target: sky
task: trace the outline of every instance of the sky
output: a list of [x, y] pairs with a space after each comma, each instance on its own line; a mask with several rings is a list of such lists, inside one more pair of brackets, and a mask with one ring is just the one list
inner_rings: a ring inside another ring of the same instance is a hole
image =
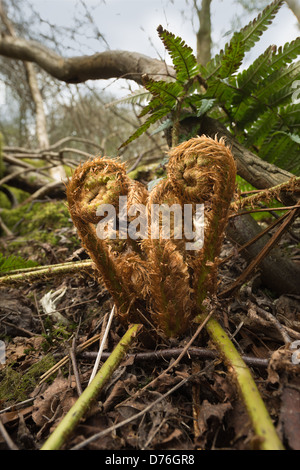
[[[65, 55], [79, 55], [100, 52], [108, 48], [112, 50], [117, 49], [134, 51], [158, 58], [167, 58], [164, 48], [157, 34], [156, 30], [159, 24], [173, 33], [182, 37], [184, 41], [196, 51], [196, 41], [195, 32], [198, 27], [197, 17], [193, 17], [190, 6], [193, 0], [128, 0], [84, 0], [98, 29], [104, 37], [105, 41], [92, 39], [93, 30], [84, 30], [88, 33], [81, 39], [81, 46], [74, 49], [71, 44], [66, 42]], [[238, 17], [240, 22], [239, 27], [245, 26], [252, 19], [257, 16], [255, 12], [249, 15], [242, 9], [236, 0], [212, 0], [212, 7], [213, 53], [217, 53], [228, 42], [233, 25], [234, 18]], [[253, 51], [249, 53], [246, 59], [250, 63], [271, 44], [283, 45], [299, 36], [299, 29], [296, 18], [285, 4], [281, 8], [269, 30], [264, 34], [262, 39]], [[73, 23], [73, 18], [80, 15], [84, 10], [81, 0], [30, 0], [30, 2], [43, 19], [59, 27], [70, 27]], [[110, 92], [119, 94], [120, 87], [122, 90], [122, 81], [111, 80]], [[256, 0], [264, 7], [267, 1]], [[107, 87], [107, 82], [102, 81], [103, 87]], [[68, 44], [72, 49], [66, 48]]]
[[[153, 55], [155, 51], [149, 41], [149, 36], [156, 46], [160, 45], [156, 33], [157, 26], [161, 24], [175, 34], [181, 36], [191, 47], [195, 48], [195, 36], [191, 19], [192, 15], [189, 6], [193, 1], [179, 0], [84, 0], [100, 31], [104, 36], [111, 50], [116, 49], [132, 50], [143, 53]], [[236, 0], [212, 0], [212, 22], [214, 39], [216, 43], [220, 42], [222, 47], [227, 39], [224, 35], [231, 29], [231, 21], [235, 15], [243, 14], [241, 21], [243, 26], [257, 14], [246, 15]], [[82, 10], [81, 0], [31, 0], [31, 4], [38, 10], [42, 17], [57, 25], [69, 26], [73, 15]], [[279, 11], [269, 34], [274, 44], [283, 44], [299, 35], [299, 30], [296, 19], [287, 6], [284, 4]], [[263, 5], [267, 2], [257, 0], [258, 4]], [[97, 44], [91, 42], [91, 46], [98, 48]], [[197, 28], [197, 19], [194, 24]]]
[[[84, 0], [98, 29], [105, 38], [105, 42], [86, 37], [81, 40], [82, 44], [76, 55], [93, 53], [102, 51], [108, 48], [112, 50], [117, 49], [135, 51], [154, 57], [166, 58], [164, 48], [157, 34], [156, 29], [159, 24], [175, 34], [181, 36], [188, 45], [196, 51], [196, 43], [195, 32], [198, 24], [194, 14], [193, 22], [191, 8], [187, 7], [193, 2], [184, 0]], [[240, 22], [239, 27], [245, 26], [252, 19], [257, 16], [257, 13], [247, 14], [242, 9], [236, 0], [212, 0], [212, 7], [213, 52], [217, 53], [228, 42], [233, 25], [234, 18], [238, 17]], [[265, 33], [256, 48], [248, 54], [247, 60], [250, 62], [267, 48], [270, 44], [283, 45], [299, 36], [299, 29], [296, 18], [285, 4], [281, 8], [269, 30]], [[60, 27], [66, 27], [71, 26], [73, 16], [80, 16], [80, 12], [84, 11], [81, 0], [30, 0], [33, 6], [44, 19]], [[113, 81], [112, 89], [118, 89], [119, 84]], [[75, 53], [70, 50], [66, 55]], [[262, 8], [265, 2], [261, 0]], [[92, 27], [90, 36], [93, 36]]]

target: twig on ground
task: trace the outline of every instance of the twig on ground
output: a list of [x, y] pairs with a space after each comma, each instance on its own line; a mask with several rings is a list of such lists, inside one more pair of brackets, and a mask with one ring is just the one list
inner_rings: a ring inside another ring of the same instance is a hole
[[92, 268], [93, 264], [94, 263], [90, 260], [86, 261], [74, 262], [51, 265], [34, 268], [27, 268], [23, 270], [18, 274], [9, 274], [0, 277], [0, 285], [7, 285], [12, 284], [18, 282], [26, 282], [41, 278], [43, 276], [50, 276], [64, 274], [68, 274], [80, 271], [86, 268]]
[[[133, 358], [136, 363], [163, 360], [167, 360], [176, 359], [183, 352], [183, 348], [172, 348], [170, 349], [166, 349], [136, 353], [130, 353], [126, 356], [129, 358]], [[188, 357], [192, 359], [207, 360], [211, 359], [212, 360], [219, 358], [218, 352], [214, 350], [210, 350], [205, 348], [192, 347], [187, 350]], [[269, 363], [268, 359], [243, 355], [242, 358], [248, 366], [258, 368], [267, 368]], [[83, 352], [78, 354], [78, 358], [90, 359], [94, 360], [97, 356], [97, 352]], [[106, 360], [112, 352], [102, 352], [102, 359]]]
[[97, 372], [102, 355], [103, 351], [108, 335], [114, 315], [115, 309], [115, 305], [114, 305], [109, 316], [108, 320], [103, 337], [101, 341], [100, 347], [97, 356], [92, 373], [90, 377], [89, 384], [91, 383], [95, 376]]
[[0, 432], [7, 445], [10, 450], [19, 450], [17, 446], [13, 441], [7, 432], [0, 418]]
[[114, 372], [124, 358], [128, 349], [136, 337], [142, 326], [137, 323], [129, 328], [116, 347], [110, 356], [98, 372], [91, 384], [87, 387], [74, 404], [41, 448], [41, 450], [53, 450], [60, 449], [90, 407]]

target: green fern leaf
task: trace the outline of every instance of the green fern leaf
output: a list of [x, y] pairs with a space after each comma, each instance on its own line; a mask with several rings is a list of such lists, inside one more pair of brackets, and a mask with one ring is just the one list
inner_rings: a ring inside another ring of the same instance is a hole
[[296, 62], [287, 67], [277, 70], [269, 76], [262, 80], [257, 87], [248, 98], [242, 100], [233, 112], [234, 119], [238, 122], [240, 127], [247, 128], [251, 127], [253, 122], [257, 120], [259, 116], [265, 114], [266, 108], [271, 109], [279, 116], [281, 111], [277, 109], [291, 104], [293, 95], [295, 91], [293, 84], [295, 81], [300, 79], [300, 62]]
[[255, 90], [258, 84], [262, 78], [268, 75], [270, 69], [271, 59], [273, 52], [272, 46], [271, 46], [262, 54], [246, 69], [237, 76], [237, 80], [238, 88], [244, 93], [240, 96], [250, 95]]
[[164, 117], [169, 113], [169, 109], [168, 107], [164, 107], [162, 106], [161, 108], [157, 108], [147, 119], [124, 143], [118, 148], [120, 149], [124, 147], [139, 137], [145, 132], [149, 129], [149, 127]]
[[272, 110], [268, 110], [258, 118], [253, 124], [249, 130], [243, 142], [246, 146], [250, 147], [253, 146], [260, 147], [267, 138], [271, 130], [276, 123], [278, 118]]
[[234, 35], [229, 45], [225, 49], [225, 53], [223, 57], [219, 68], [217, 72], [218, 78], [224, 79], [231, 76], [238, 70], [241, 65], [244, 58], [245, 52], [243, 37], [241, 32], [234, 33]]
[[232, 104], [236, 102], [241, 102], [243, 98], [243, 95], [237, 86], [236, 79], [235, 77], [228, 77], [230, 78], [222, 79], [217, 78], [210, 81], [206, 92], [204, 95], [204, 99], [213, 99], [221, 104], [225, 105], [227, 110], [229, 111]]
[[[222, 78], [228, 77], [227, 73], [231, 74], [237, 70], [244, 54], [250, 50], [260, 38], [263, 33], [272, 22], [280, 7], [283, 3], [283, 0], [276, 0], [268, 6], [265, 9], [262, 13], [239, 32], [234, 34], [229, 44], [226, 45], [224, 51], [222, 49], [205, 67], [204, 78], [208, 80], [216, 75]], [[230, 70], [226, 65], [229, 61], [229, 57], [233, 58], [235, 55], [235, 59]], [[222, 71], [223, 63], [224, 61], [224, 68]]]
[[0, 273], [3, 274], [13, 270], [28, 268], [37, 266], [39, 264], [31, 260], [26, 260], [19, 256], [11, 255], [7, 257], [5, 257], [1, 252], [0, 255]]
[[293, 129], [298, 129], [300, 133], [300, 104], [293, 104], [283, 108], [280, 113], [280, 115], [284, 123], [288, 128]]
[[244, 57], [245, 51], [242, 36], [239, 32], [234, 34], [232, 39], [230, 43], [225, 45], [224, 51], [222, 50], [209, 62], [203, 70], [203, 74], [204, 78], [208, 81], [213, 78], [226, 78], [232, 75], [237, 71], [241, 64]]
[[272, 58], [271, 65], [272, 70], [275, 70], [280, 68], [286, 65], [287, 64], [289, 64], [300, 55], [300, 35], [299, 37], [294, 40], [294, 41], [286, 43], [283, 47], [281, 45], [277, 50], [276, 54], [274, 54]]
[[181, 84], [177, 82], [173, 82], [155, 81], [146, 75], [142, 77], [145, 88], [154, 96], [145, 108], [140, 115], [140, 117], [144, 116], [150, 112], [152, 112], [159, 107], [163, 106], [169, 109], [169, 112], [173, 108], [178, 101], [179, 97], [183, 94], [184, 90]]
[[[259, 152], [260, 157], [267, 161], [283, 168], [294, 173], [294, 174], [298, 174], [300, 169], [300, 146], [296, 141], [295, 137], [288, 133], [282, 132], [275, 132], [264, 144], [261, 148]], [[296, 136], [297, 138], [300, 136]]]
[[160, 25], [157, 29], [159, 36], [163, 42], [166, 49], [169, 53], [173, 63], [176, 73], [176, 80], [181, 83], [184, 83], [189, 81], [196, 76], [199, 72], [199, 67], [196, 59], [191, 48], [179, 37], [177, 37], [173, 34], [166, 30]]
[[243, 35], [244, 39], [245, 51], [249, 51], [261, 37], [264, 31], [266, 31], [268, 27], [272, 22], [281, 6], [284, 3], [283, 0], [275, 0], [263, 10], [263, 11], [255, 20], [251, 22], [245, 27], [240, 31]]

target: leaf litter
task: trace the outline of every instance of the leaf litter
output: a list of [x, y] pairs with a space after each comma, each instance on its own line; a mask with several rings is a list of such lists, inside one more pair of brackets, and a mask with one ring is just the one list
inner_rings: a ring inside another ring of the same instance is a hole
[[[257, 444], [244, 406], [221, 358], [194, 358], [188, 353], [165, 374], [166, 369], [178, 358], [178, 351], [173, 357], [155, 356], [155, 352], [183, 348], [196, 330], [192, 326], [187, 337], [169, 340], [160, 337], [156, 342], [140, 339], [126, 357], [83, 420], [65, 445], [65, 449], [75, 448], [101, 432], [102, 436], [87, 443], [84, 448], [94, 450], [128, 450], [137, 449], [160, 450], [231, 449], [242, 450], [255, 449]], [[31, 282], [14, 288], [0, 287], [0, 333], [6, 344], [6, 363], [0, 365], [0, 419], [17, 449], [38, 450], [78, 397], [75, 374], [70, 360], [44, 382], [39, 378], [62, 358], [68, 356], [74, 340], [76, 349], [102, 331], [105, 316], [110, 312], [113, 305], [107, 290], [87, 271], [73, 275]], [[216, 315], [228, 330], [242, 354], [268, 361], [268, 367], [251, 367], [253, 375], [279, 435], [287, 449], [300, 450], [300, 398], [299, 365], [291, 363], [291, 351], [286, 339], [300, 340], [300, 297], [291, 295], [275, 296], [263, 287], [255, 275], [234, 298], [220, 301]], [[99, 346], [99, 339], [89, 345], [87, 352], [95, 354], [92, 360], [79, 351], [76, 355], [76, 365], [79, 379], [84, 389], [87, 385]], [[51, 290], [65, 293], [55, 308], [68, 322], [58, 323], [45, 313], [35, 299], [41, 300]], [[242, 257], [237, 256], [220, 269], [220, 285], [231, 283], [244, 270], [245, 263]], [[105, 351], [111, 351], [125, 332], [124, 328], [115, 317], [107, 339]], [[215, 351], [204, 330], [191, 347]], [[8, 375], [15, 380], [16, 387], [24, 387], [22, 398], [9, 392], [5, 380]], [[223, 249], [224, 258], [233, 248], [226, 240]], [[0, 449], [7, 449], [9, 444], [0, 434]], [[38, 374], [31, 372], [31, 367], [41, 364]], [[83, 255], [81, 249], [78, 254], [69, 252], [69, 258]], [[142, 353], [151, 354], [144, 359], [138, 359]], [[154, 387], [144, 388], [156, 378]], [[51, 358], [47, 364], [43, 367], [44, 358]]]

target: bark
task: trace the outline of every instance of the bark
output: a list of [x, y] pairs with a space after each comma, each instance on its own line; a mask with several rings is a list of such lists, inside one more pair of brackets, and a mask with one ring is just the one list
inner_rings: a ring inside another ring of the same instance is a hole
[[[259, 269], [261, 273], [261, 279], [264, 285], [272, 291], [278, 294], [300, 294], [300, 265], [298, 265], [285, 256], [279, 248], [275, 247], [265, 259], [260, 264]], [[236, 244], [241, 246], [251, 239], [255, 237], [261, 230], [255, 220], [249, 214], [244, 216], [232, 218], [229, 222], [226, 233], [228, 238]], [[245, 250], [241, 255], [249, 262], [262, 250], [269, 239], [269, 235], [265, 235]]]
[[154, 79], [165, 79], [174, 73], [173, 69], [160, 60], [154, 59], [139, 53], [119, 50], [111, 51], [106, 51], [89, 56], [82, 56], [78, 57], [64, 58], [45, 46], [35, 41], [17, 38], [7, 37], [0, 37], [0, 55], [25, 61], [34, 62], [51, 75], [56, 78], [67, 83], [80, 83], [90, 79], [126, 78], [142, 84], [142, 75], [146, 73]]

